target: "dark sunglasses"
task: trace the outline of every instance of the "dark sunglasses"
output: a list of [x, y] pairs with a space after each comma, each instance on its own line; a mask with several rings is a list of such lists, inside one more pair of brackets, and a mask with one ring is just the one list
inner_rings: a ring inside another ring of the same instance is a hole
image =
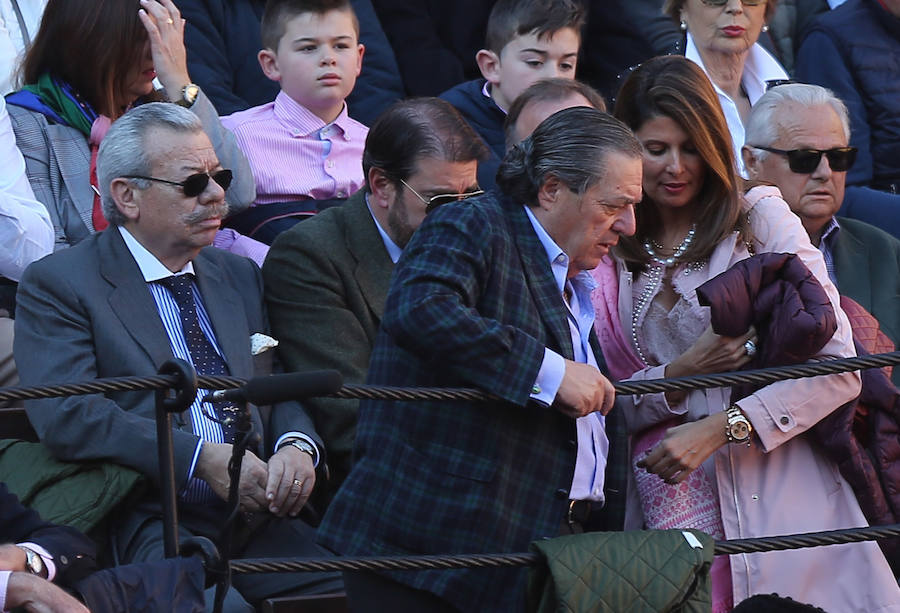
[[[701, 0], [704, 5], [711, 6], [723, 6], [727, 4], [729, 0]], [[749, 6], [756, 6], [767, 3], [767, 0], [742, 0], [742, 5]]]
[[452, 194], [441, 194], [426, 198], [421, 195], [404, 180], [400, 178], [400, 182], [406, 187], [420, 200], [426, 205], [426, 214], [430, 212], [441, 205], [456, 201], [462, 200], [484, 194], [484, 190], [476, 190], [471, 192]]
[[224, 169], [211, 174], [205, 173], [199, 173], [188, 176], [183, 182], [177, 182], [154, 177], [135, 175], [125, 175], [121, 178], [149, 180], [180, 187], [186, 197], [195, 197], [200, 195], [207, 187], [211, 179], [225, 190], [227, 190], [233, 179], [233, 174], [231, 170]]
[[831, 171], [840, 172], [849, 170], [855, 162], [858, 151], [857, 147], [840, 147], [827, 150], [807, 149], [783, 150], [765, 146], [749, 145], [751, 147], [786, 156], [788, 160], [789, 167], [792, 172], [800, 174], [808, 174], [814, 172], [820, 163], [822, 156], [826, 155]]

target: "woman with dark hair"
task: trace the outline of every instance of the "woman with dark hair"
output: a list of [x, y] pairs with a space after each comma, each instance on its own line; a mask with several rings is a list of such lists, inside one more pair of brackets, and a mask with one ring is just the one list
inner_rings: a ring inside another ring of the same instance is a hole
[[[821, 285], [835, 313], [836, 327], [826, 328], [813, 358], [855, 356], [850, 327], [819, 251], [812, 246], [802, 226], [773, 186], [756, 186], [746, 192], [734, 166], [730, 135], [715, 91], [699, 66], [677, 55], [652, 59], [631, 73], [618, 95], [614, 114], [633, 130], [643, 146], [643, 199], [636, 212], [636, 234], [622, 238], [612, 255], [595, 270], [597, 335], [613, 376], [641, 380], [738, 370], [758, 352], [768, 352], [753, 327], [735, 338], [713, 333], [710, 309], [699, 304], [697, 287], [754, 254], [795, 253]], [[695, 527], [725, 539], [819, 531], [867, 524], [849, 484], [803, 433], [860, 391], [858, 373], [772, 383], [740, 399], [728, 388], [621, 397], [619, 402], [633, 440], [633, 474], [640, 503], [630, 507], [627, 523], [630, 527], [666, 528]], [[776, 592], [835, 611], [900, 610], [900, 591], [877, 544], [867, 543], [837, 547], [717, 558], [713, 568], [714, 611], [724, 611], [752, 594]]]
[[[96, 175], [96, 154], [109, 126], [133, 105], [146, 101], [170, 101], [187, 107], [199, 116], [222, 166], [232, 171], [234, 179], [225, 194], [232, 213], [248, 207], [255, 196], [254, 180], [247, 162], [230, 133], [221, 126], [215, 110], [201, 90], [191, 82], [187, 71], [183, 41], [184, 21], [171, 0], [49, 0], [40, 27], [21, 69], [25, 87], [7, 97], [8, 108], [18, 146], [25, 157], [27, 174], [38, 200], [47, 207], [55, 228], [57, 249], [72, 245], [108, 225], [102, 213]], [[254, 255], [255, 242], [225, 230], [216, 236], [216, 245], [247, 255]], [[155, 78], [162, 84], [163, 90], [154, 90]]]

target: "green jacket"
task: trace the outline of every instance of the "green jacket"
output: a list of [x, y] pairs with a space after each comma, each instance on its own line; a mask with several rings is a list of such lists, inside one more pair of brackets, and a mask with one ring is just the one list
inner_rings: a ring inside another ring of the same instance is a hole
[[63, 462], [56, 460], [43, 444], [6, 439], [0, 441], [0, 481], [5, 482], [11, 492], [15, 493], [23, 504], [37, 511], [45, 521], [70, 526], [87, 533], [97, 526], [118, 505], [130, 499], [134, 500], [145, 482], [137, 471], [117, 464], [101, 462]]
[[[855, 300], [878, 320], [881, 329], [896, 345], [900, 345], [900, 240], [874, 226], [850, 218], [838, 217], [840, 228], [833, 250], [835, 273], [839, 293]], [[900, 386], [900, 367], [894, 366], [892, 379], [894, 384]]]
[[567, 536], [534, 542], [530, 547], [545, 559], [531, 571], [527, 596], [528, 611], [538, 613], [582, 613], [627, 611], [654, 613], [672, 611], [706, 613], [711, 609], [711, 585], [709, 573], [714, 553], [714, 541], [708, 534], [695, 530], [667, 530], [661, 531], [596, 532]]

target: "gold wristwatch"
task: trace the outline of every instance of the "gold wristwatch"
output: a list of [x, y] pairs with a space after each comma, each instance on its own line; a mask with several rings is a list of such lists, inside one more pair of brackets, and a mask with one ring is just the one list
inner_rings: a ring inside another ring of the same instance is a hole
[[180, 98], [174, 101], [177, 104], [186, 108], [192, 107], [199, 93], [200, 89], [196, 84], [190, 83], [182, 87]]
[[753, 426], [743, 413], [738, 405], [733, 404], [725, 411], [727, 416], [726, 435], [729, 443], [744, 443], [749, 447], [751, 443], [751, 437], [753, 430]]

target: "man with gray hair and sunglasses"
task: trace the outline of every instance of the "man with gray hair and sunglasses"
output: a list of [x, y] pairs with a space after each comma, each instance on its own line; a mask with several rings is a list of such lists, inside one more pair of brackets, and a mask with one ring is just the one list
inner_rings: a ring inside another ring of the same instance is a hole
[[[773, 183], [779, 187], [786, 202], [799, 217], [811, 240], [823, 253], [829, 274], [842, 295], [850, 297], [875, 316], [884, 332], [896, 345], [900, 339], [900, 240], [878, 228], [858, 220], [835, 216], [844, 199], [846, 175], [856, 160], [856, 149], [849, 146], [850, 133], [847, 107], [830, 91], [820, 86], [803, 84], [787, 84], [772, 88], [753, 105], [747, 124], [745, 144], [742, 153], [750, 178]], [[900, 369], [894, 368], [894, 382], [900, 384]]]
[[[227, 209], [225, 195], [232, 172], [222, 167], [197, 115], [173, 103], [148, 103], [130, 110], [113, 124], [99, 149], [97, 168], [103, 211], [111, 227], [29, 266], [20, 281], [15, 336], [15, 355], [23, 385], [134, 375], [155, 375], [164, 362], [177, 357], [193, 364], [199, 375], [250, 377], [270, 374], [275, 365], [263, 303], [261, 273], [253, 261], [210, 247]], [[111, 541], [121, 562], [142, 562], [163, 558], [160, 492], [164, 477], [158, 462], [153, 390], [141, 392], [84, 395], [25, 402], [29, 418], [41, 440], [60, 461], [108, 461], [136, 470], [150, 482], [149, 490], [118, 513]], [[328, 555], [313, 543], [314, 529], [297, 517], [316, 483], [315, 466], [324, 467], [324, 447], [303, 407], [292, 401], [273, 405], [265, 421], [260, 409], [250, 405], [252, 428], [262, 439], [249, 445], [241, 467], [236, 535], [229, 555], [251, 557]], [[227, 470], [235, 438], [234, 405], [202, 401], [208, 390], [200, 390], [189, 409], [174, 417], [174, 459], [181, 536], [196, 535], [217, 539], [229, 514], [226, 504], [230, 479]], [[339, 591], [342, 583], [335, 573], [236, 576], [225, 600], [225, 611], [252, 611], [257, 601], [278, 593], [317, 593]], [[208, 609], [213, 594], [207, 589]]]

